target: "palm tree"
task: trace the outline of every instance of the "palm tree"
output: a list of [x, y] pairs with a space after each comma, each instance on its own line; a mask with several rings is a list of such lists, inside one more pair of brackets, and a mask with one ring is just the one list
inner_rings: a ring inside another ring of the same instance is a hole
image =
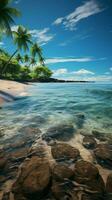
[[14, 31], [12, 32], [14, 37], [14, 43], [17, 45], [17, 49], [16, 50], [9, 59], [6, 65], [5, 65], [2, 73], [4, 73], [4, 72], [6, 69], [12, 58], [16, 55], [18, 51], [23, 49], [25, 51], [29, 49], [29, 46], [28, 45], [32, 43], [30, 39], [31, 39], [31, 35], [29, 33], [27, 29], [21, 26], [19, 26], [17, 30], [18, 31]]
[[16, 59], [18, 62], [22, 62], [23, 60], [22, 56], [18, 53], [16, 57]]
[[9, 5], [11, 2], [11, 0], [0, 0], [0, 28], [1, 32], [0, 30], [1, 33], [5, 32], [9, 35], [12, 35], [11, 29], [11, 25], [15, 24], [14, 19], [12, 18], [20, 16], [20, 12], [15, 8], [9, 6]]
[[24, 61], [25, 63], [29, 62], [30, 58], [26, 53], [24, 57]]
[[30, 63], [30, 64], [33, 68], [33, 65], [37, 64], [36, 63], [36, 59], [33, 57], [32, 56]]
[[36, 43], [34, 43], [31, 48], [31, 53], [34, 58], [35, 58], [37, 54], [39, 59], [40, 65], [45, 66], [44, 61], [43, 55], [42, 54], [42, 50], [40, 46]]

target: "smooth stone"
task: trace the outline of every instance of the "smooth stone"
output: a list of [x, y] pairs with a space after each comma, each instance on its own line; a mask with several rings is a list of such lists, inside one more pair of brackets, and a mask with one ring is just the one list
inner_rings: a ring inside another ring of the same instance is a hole
[[23, 128], [19, 129], [19, 132], [23, 133], [23, 136], [26, 137], [31, 137], [32, 135], [32, 137], [38, 134], [41, 134], [41, 130], [39, 128], [33, 127], [31, 126], [33, 125], [28, 125], [30, 126], [21, 127]]
[[27, 157], [29, 149], [30, 148], [21, 148], [19, 149], [15, 150], [17, 151], [12, 152], [8, 155], [10, 160], [13, 161], [17, 161], [22, 159], [23, 160]]
[[7, 160], [6, 158], [0, 158], [0, 170], [1, 170], [6, 166]]
[[54, 126], [49, 128], [46, 132], [42, 137], [42, 139], [46, 140], [48, 142], [51, 140], [55, 139], [58, 140], [67, 141], [71, 139], [73, 137], [76, 130], [74, 129], [73, 125], [70, 124], [66, 125], [68, 124], [59, 124], [61, 125]]
[[59, 181], [66, 179], [71, 179], [73, 177], [74, 173], [72, 169], [67, 166], [63, 164], [64, 165], [60, 164], [57, 164], [53, 167], [52, 172], [52, 177], [54, 180]]
[[83, 146], [88, 149], [94, 149], [95, 148], [97, 144], [95, 139], [91, 136], [85, 136], [83, 139]]
[[53, 184], [51, 190], [56, 200], [79, 200], [79, 199], [74, 191], [74, 188], [72, 184], [66, 181], [62, 182], [55, 182], [57, 181], [53, 182]]
[[4, 151], [5, 150], [0, 149], [0, 171], [4, 169], [8, 161], [6, 157], [6, 155]]
[[6, 181], [6, 177], [2, 175], [0, 175], [0, 184]]
[[102, 166], [107, 168], [112, 169], [112, 146], [107, 144], [99, 144], [96, 146], [96, 150], [95, 148], [94, 153], [99, 164], [102, 165]]
[[38, 200], [43, 197], [45, 193], [49, 191], [48, 190], [50, 182], [51, 175], [50, 170], [49, 163], [46, 159], [37, 157], [38, 156], [33, 156], [32, 158], [25, 161], [24, 162], [18, 174], [18, 177], [16, 181], [13, 185], [12, 190], [14, 194], [14, 197], [16, 197], [16, 200], [17, 200], [17, 196], [21, 194], [21, 196], [23, 196], [29, 199]]
[[92, 133], [95, 138], [101, 141], [106, 141], [107, 140], [106, 133], [96, 130], [93, 130]]
[[108, 199], [107, 199], [105, 195], [105, 198], [103, 193], [103, 195], [99, 193], [100, 194], [83, 194], [81, 200], [110, 200]]
[[106, 189], [107, 193], [112, 193], [112, 172], [110, 175], [109, 173], [106, 184]]
[[85, 136], [89, 136], [93, 137], [93, 135], [89, 132], [85, 130], [81, 129], [80, 132], [81, 135]]
[[92, 164], [91, 163], [86, 161], [80, 160], [81, 161], [77, 161], [75, 165], [74, 174], [75, 172], [74, 180], [78, 183], [82, 185], [85, 185], [88, 190], [93, 191], [101, 193], [103, 193], [105, 189], [105, 186], [102, 178], [99, 173], [98, 169]]
[[68, 144], [64, 143], [56, 143], [55, 145], [51, 147], [51, 150], [53, 158], [57, 160], [56, 161], [60, 162], [63, 161], [70, 162], [71, 160], [73, 161], [77, 161], [80, 156], [80, 154], [79, 150], [73, 147]]
[[37, 144], [39, 145], [34, 148], [32, 147], [28, 153], [28, 157], [36, 156], [41, 157], [41, 158], [46, 157], [46, 150], [44, 145]]

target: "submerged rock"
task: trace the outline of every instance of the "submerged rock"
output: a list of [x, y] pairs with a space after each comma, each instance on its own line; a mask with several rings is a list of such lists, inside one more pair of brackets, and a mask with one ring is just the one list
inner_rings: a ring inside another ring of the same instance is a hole
[[107, 193], [111, 193], [112, 195], [112, 173], [110, 174], [109, 175], [107, 179], [106, 188]]
[[95, 148], [97, 144], [95, 139], [91, 136], [85, 136], [83, 139], [83, 146], [88, 149], [94, 149]]
[[0, 152], [0, 171], [2, 171], [5, 167], [8, 161], [6, 157], [6, 155], [4, 151], [4, 150], [1, 149]]
[[70, 182], [65, 181], [63, 182], [53, 182], [52, 188], [51, 189], [54, 196], [56, 200], [79, 200], [79, 199], [76, 192], [74, 190], [74, 185]]
[[18, 177], [16, 181], [13, 185], [13, 186], [12, 190], [14, 194], [15, 200], [18, 200], [18, 195], [20, 195], [29, 199], [35, 199], [37, 200], [41, 198], [48, 190], [47, 190], [49, 186], [50, 180], [51, 175], [50, 170], [49, 164], [47, 160], [43, 158], [43, 159], [36, 156], [33, 156], [30, 160], [26, 160], [23, 164], [19, 173]]
[[77, 159], [80, 157], [80, 153], [79, 150], [73, 147], [68, 144], [62, 143], [56, 143], [55, 145], [51, 147], [51, 151], [54, 159], [57, 159], [55, 160], [59, 162], [63, 161], [67, 162], [79, 160]]
[[86, 136], [94, 136], [91, 134], [92, 133], [87, 130], [81, 129], [80, 132], [81, 135]]
[[39, 115], [36, 116], [27, 120], [27, 123], [29, 121], [32, 125], [33, 126], [34, 125], [35, 127], [38, 126], [36, 127], [40, 126], [40, 125], [45, 123], [46, 122], [45, 118], [44, 118]]
[[74, 125], [69, 124], [71, 125], [63, 124], [59, 124], [61, 125], [54, 126], [48, 129], [44, 135], [42, 137], [43, 139], [49, 142], [49, 141], [54, 139], [59, 140], [65, 141], [69, 140], [74, 136], [75, 130], [73, 126]]
[[59, 181], [63, 181], [65, 179], [71, 179], [73, 177], [74, 173], [72, 169], [67, 166], [63, 164], [64, 165], [60, 164], [57, 164], [53, 167], [52, 172], [52, 176], [54, 180]]
[[75, 175], [74, 180], [78, 183], [82, 185], [83, 188], [85, 185], [85, 189], [91, 192], [92, 191], [96, 192], [97, 193], [103, 193], [105, 189], [104, 183], [102, 178], [101, 177], [97, 168], [92, 164], [86, 161], [80, 160], [82, 161], [77, 161], [75, 165], [75, 172], [74, 170]]
[[7, 160], [6, 158], [0, 158], [0, 171], [6, 166]]
[[23, 137], [31, 137], [32, 135], [32, 137], [36, 135], [41, 133], [41, 130], [40, 129], [36, 127], [32, 127], [32, 125], [28, 125], [30, 126], [21, 127], [23, 128], [19, 129], [19, 132], [23, 134]]
[[75, 122], [77, 126], [79, 129], [83, 127], [85, 120], [85, 114], [83, 113], [77, 113], [75, 116]]
[[106, 133], [96, 130], [93, 130], [92, 133], [95, 138], [102, 141], [106, 141], [107, 140]]
[[94, 153], [99, 164], [100, 164], [104, 167], [106, 167], [110, 169], [112, 169], [112, 146], [107, 144], [98, 144], [95, 150], [94, 149]]
[[83, 194], [81, 200], [108, 200], [110, 199], [106, 199], [108, 198], [103, 195], [99, 193], [97, 194], [85, 194], [87, 193]]
[[111, 200], [112, 200], [112, 173], [108, 175], [107, 180], [106, 186], [106, 190], [107, 194], [106, 192], [106, 198], [104, 199]]

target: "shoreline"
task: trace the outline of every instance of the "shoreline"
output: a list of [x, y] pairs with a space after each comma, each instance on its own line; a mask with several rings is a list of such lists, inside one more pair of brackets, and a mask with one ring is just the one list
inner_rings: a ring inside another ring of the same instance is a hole
[[28, 86], [26, 86], [28, 85], [24, 83], [20, 83], [15, 81], [5, 80], [1, 80], [0, 78], [0, 105], [4, 105], [2, 104], [13, 101], [17, 96], [23, 96], [27, 95], [27, 94], [26, 90]]
[[26, 96], [27, 94], [26, 90], [29, 85], [35, 83], [92, 83], [88, 81], [78, 81], [64, 80], [60, 80], [52, 78], [51, 78], [47, 80], [40, 79], [42, 80], [36, 80], [25, 82], [21, 82], [14, 80], [15, 81], [9, 80], [4, 80], [0, 79], [0, 106], [1, 106], [5, 103], [10, 102], [16, 99], [17, 96]]

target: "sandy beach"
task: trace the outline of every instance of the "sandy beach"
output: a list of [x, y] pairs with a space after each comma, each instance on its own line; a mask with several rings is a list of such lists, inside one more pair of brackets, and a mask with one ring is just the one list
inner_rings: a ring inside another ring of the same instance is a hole
[[[23, 96], [27, 94], [26, 91], [27, 85], [25, 84], [14, 81], [4, 80], [0, 80], [0, 91], [5, 92], [8, 94], [9, 94], [15, 97], [16, 96]], [[0, 105], [1, 105], [5, 102], [7, 101], [0, 93]]]

